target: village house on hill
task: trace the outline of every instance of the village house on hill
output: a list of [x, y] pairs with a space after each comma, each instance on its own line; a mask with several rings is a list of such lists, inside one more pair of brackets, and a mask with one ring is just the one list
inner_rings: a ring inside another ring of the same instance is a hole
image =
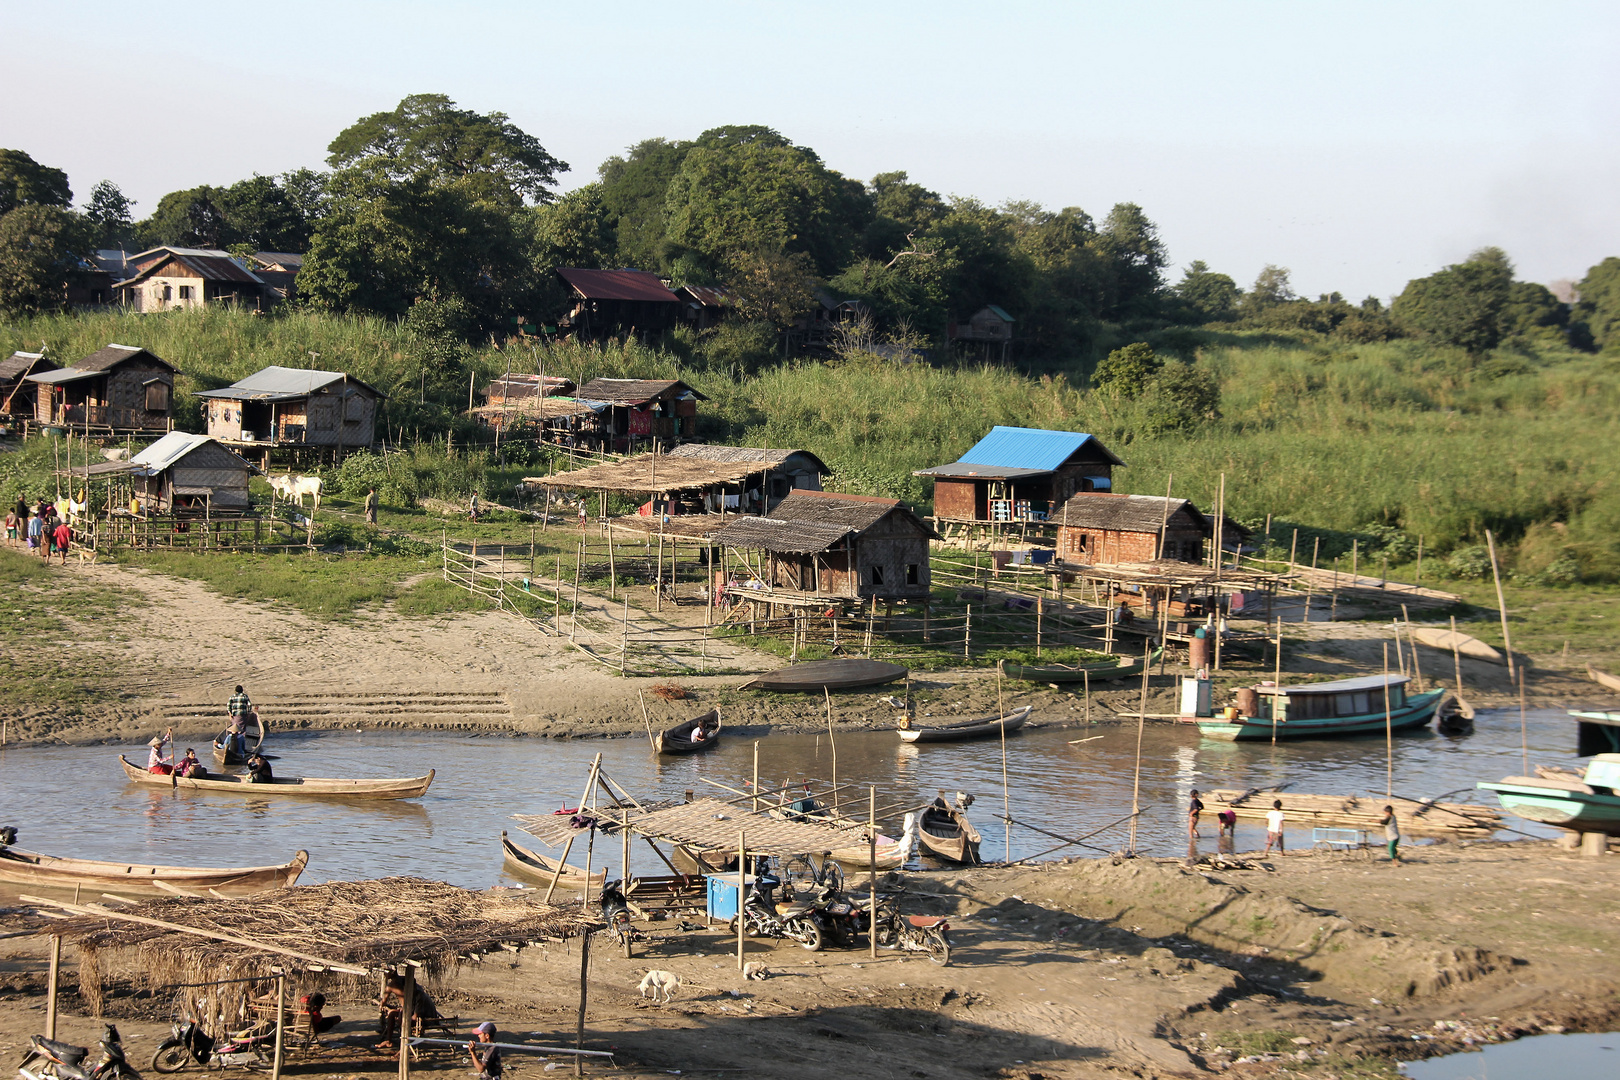
[[173, 390], [178, 368], [143, 348], [112, 343], [67, 368], [34, 372], [25, 378], [38, 387], [34, 419], [42, 425], [67, 426], [101, 432], [144, 434], [168, 431], [172, 426]]
[[627, 452], [641, 446], [650, 446], [654, 439], [667, 448], [678, 442], [691, 441], [696, 437], [697, 402], [708, 398], [680, 380], [647, 380], [598, 378], [579, 388], [576, 398], [581, 402], [603, 405], [601, 430], [606, 443], [616, 451]]
[[269, 366], [228, 387], [197, 393], [205, 403], [207, 434], [229, 445], [258, 449], [266, 465], [272, 449], [313, 447], [330, 448], [339, 459], [346, 450], [368, 447], [374, 442], [378, 403], [385, 395], [368, 384], [345, 373]]
[[483, 403], [468, 412], [481, 425], [499, 431], [523, 424], [545, 427], [554, 426], [554, 422], [560, 419], [591, 414], [593, 410], [568, 398], [575, 389], [575, 382], [564, 377], [519, 373], [509, 373], [492, 381], [477, 392]]
[[250, 463], [209, 436], [182, 432], [170, 432], [132, 458], [129, 463], [134, 495], [145, 513], [195, 511], [199, 513], [242, 512], [249, 508], [249, 477], [256, 471]]
[[39, 385], [28, 380], [29, 375], [57, 370], [58, 365], [45, 358], [43, 353], [16, 351], [0, 364], [0, 417], [30, 419], [34, 418]]
[[967, 538], [981, 527], [1019, 524], [1041, 528], [1048, 524], [1055, 509], [1076, 493], [1112, 490], [1113, 469], [1125, 464], [1092, 435], [1075, 432], [996, 426], [956, 462], [915, 471], [915, 475], [934, 478], [934, 523], [949, 537], [953, 531]]
[[1057, 550], [1060, 559], [1091, 565], [1150, 562], [1160, 558], [1200, 564], [1205, 554], [1204, 540], [1211, 532], [1210, 522], [1189, 500], [1131, 494], [1077, 493], [1061, 506], [1055, 518], [1058, 525]]
[[761, 552], [765, 588], [830, 598], [895, 601], [928, 599], [931, 581], [928, 544], [938, 534], [897, 500], [795, 489], [766, 517], [741, 517], [716, 533], [714, 539], [725, 546]]
[[1001, 307], [994, 305], [987, 305], [962, 322], [951, 321], [947, 325], [947, 337], [950, 341], [968, 346], [977, 345], [981, 356], [988, 359], [993, 352], [998, 352], [1000, 361], [1005, 361], [1013, 336], [1014, 319]]
[[683, 309], [682, 301], [657, 275], [633, 269], [601, 270], [565, 267], [555, 270], [571, 290], [572, 307], [560, 324], [582, 340], [598, 340], [619, 335], [633, 335], [650, 342], [676, 325]]
[[134, 275], [111, 286], [127, 306], [136, 311], [151, 312], [204, 306], [208, 304], [227, 303], [263, 311], [277, 298], [265, 281], [228, 251], [164, 246], [130, 257], [127, 264], [136, 271]]

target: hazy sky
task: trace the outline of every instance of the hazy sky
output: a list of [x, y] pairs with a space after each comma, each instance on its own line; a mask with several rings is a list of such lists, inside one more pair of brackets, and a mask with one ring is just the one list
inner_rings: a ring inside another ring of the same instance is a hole
[[1575, 277], [1620, 246], [1620, 3], [1379, 2], [837, 3], [468, 3], [337, 0], [195, 6], [0, 1], [0, 48], [7, 76], [0, 100], [0, 143], [66, 170], [79, 199], [100, 179], [113, 178], [148, 213], [168, 190], [323, 164], [327, 142], [348, 123], [414, 92], [441, 92], [478, 111], [501, 110], [571, 166], [564, 187], [588, 183], [604, 158], [647, 136], [690, 137], [718, 124], [762, 123], [816, 149], [830, 166], [859, 179], [897, 168], [940, 193], [1083, 207], [1100, 219], [1115, 201], [1138, 201], [1157, 224], [1177, 264], [1202, 259], [1247, 285], [1266, 262], [1290, 266], [1299, 292], [1391, 296], [1406, 283], [1487, 243], [1504, 247], [1530, 281]]

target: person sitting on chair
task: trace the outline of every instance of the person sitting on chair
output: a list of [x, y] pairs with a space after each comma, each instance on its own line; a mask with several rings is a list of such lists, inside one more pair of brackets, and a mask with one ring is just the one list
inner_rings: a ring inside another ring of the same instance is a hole
[[[386, 977], [382, 996], [376, 1002], [382, 1008], [379, 1020], [379, 1031], [383, 1040], [373, 1048], [383, 1050], [393, 1048], [401, 1027], [401, 1016], [403, 1012], [404, 984], [403, 977], [396, 974], [391, 974]], [[440, 1016], [433, 999], [418, 985], [413, 991], [411, 1036], [419, 1035], [423, 1024], [427, 1021], [438, 1020]]]
[[300, 999], [300, 1009], [309, 1016], [309, 1029], [312, 1036], [317, 1036], [331, 1031], [342, 1020], [341, 1016], [324, 1016], [323, 1011], [326, 1000], [324, 993], [304, 994]]

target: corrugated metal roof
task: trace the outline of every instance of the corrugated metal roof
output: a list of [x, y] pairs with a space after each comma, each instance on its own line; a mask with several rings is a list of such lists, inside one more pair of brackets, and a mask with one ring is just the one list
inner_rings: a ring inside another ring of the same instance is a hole
[[1006, 311], [997, 305], [991, 304], [985, 307], [999, 318], [1008, 323], [1014, 323], [1015, 321]]
[[211, 436], [176, 431], [172, 431], [131, 458], [131, 465], [150, 474], [160, 473], [195, 450], [215, 440]]
[[303, 397], [345, 380], [350, 388], [362, 388], [379, 396], [386, 396], [365, 382], [341, 372], [305, 369], [292, 369], [272, 365], [240, 380], [229, 387], [197, 393], [196, 397], [217, 399], [267, 401], [290, 400]]
[[913, 475], [956, 478], [995, 479], [1026, 479], [1051, 475], [1052, 470], [983, 465], [964, 462], [957, 462], [914, 471]]
[[622, 405], [640, 405], [659, 397], [675, 387], [699, 400], [707, 400], [706, 396], [694, 390], [679, 380], [645, 380], [598, 378], [579, 388], [577, 398], [601, 401]]
[[280, 269], [294, 273], [300, 271], [304, 260], [304, 255], [298, 253], [261, 251], [256, 253], [253, 258], [267, 269]]
[[958, 460], [963, 463], [1054, 471], [1090, 441], [1107, 460], [1115, 464], [1124, 464], [1091, 435], [1084, 433], [997, 426]]
[[115, 283], [120, 287], [132, 285], [151, 276], [167, 261], [172, 259], [190, 269], [203, 279], [261, 285], [265, 283], [227, 251], [215, 249], [197, 249], [173, 247], [161, 247], [130, 257], [128, 264], [138, 268], [138, 272], [128, 279]]
[[556, 272], [586, 299], [679, 303], [679, 298], [663, 284], [655, 274], [636, 270], [595, 270], [560, 267]]
[[732, 302], [730, 291], [722, 287], [694, 285], [683, 285], [677, 290], [678, 294], [683, 292], [689, 295], [693, 301], [707, 307], [729, 306]]

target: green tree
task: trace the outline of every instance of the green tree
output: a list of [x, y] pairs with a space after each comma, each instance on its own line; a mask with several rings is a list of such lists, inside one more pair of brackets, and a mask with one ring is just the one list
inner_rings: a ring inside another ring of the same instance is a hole
[[1557, 341], [1564, 340], [1570, 317], [1570, 308], [1558, 300], [1549, 289], [1539, 283], [1515, 281], [1510, 286], [1506, 303], [1502, 312], [1502, 328], [1505, 336], [1531, 338], [1545, 337]]
[[746, 319], [768, 323], [779, 330], [787, 327], [814, 304], [815, 267], [808, 253], [764, 249], [758, 251], [738, 253], [731, 261], [728, 283], [734, 296], [739, 314]]
[[164, 194], [150, 217], [137, 224], [135, 231], [138, 243], [143, 247], [172, 246], [219, 249], [238, 243], [240, 239], [232, 228], [225, 208], [226, 196], [225, 189], [205, 185]]
[[0, 148], [0, 216], [20, 206], [35, 205], [68, 208], [73, 200], [66, 173], [62, 170], [40, 164], [24, 151]]
[[624, 157], [610, 157], [599, 167], [600, 197], [603, 210], [614, 231], [618, 251], [617, 264], [656, 271], [667, 267], [669, 262], [666, 238], [668, 218], [667, 197], [670, 183], [693, 143], [653, 138], [629, 147]]
[[1586, 327], [1597, 347], [1608, 349], [1620, 344], [1620, 257], [1611, 256], [1590, 268], [1578, 286], [1578, 300], [1574, 308], [1574, 319]]
[[91, 232], [81, 217], [60, 207], [26, 202], [0, 217], [0, 309], [17, 314], [59, 309], [65, 306], [64, 286], [68, 276], [79, 269], [92, 248]]
[[327, 203], [326, 187], [330, 174], [306, 168], [299, 168], [282, 174], [278, 179], [281, 190], [302, 219], [310, 233], [325, 214]]
[[308, 245], [312, 228], [302, 212], [275, 178], [255, 174], [218, 193], [217, 203], [226, 221], [226, 231], [231, 243], [249, 245], [256, 251], [303, 252]]
[[1136, 342], [1112, 351], [1094, 370], [1091, 381], [1096, 388], [1126, 399], [1136, 399], [1148, 389], [1164, 365], [1150, 345], [1144, 342]]
[[866, 186], [874, 215], [863, 232], [861, 246], [869, 258], [885, 263], [896, 253], [908, 248], [908, 237], [920, 236], [939, 222], [948, 210], [945, 202], [938, 194], [910, 181], [907, 172], [895, 171], [876, 175]]
[[1220, 418], [1220, 393], [1218, 381], [1209, 371], [1178, 360], [1171, 360], [1164, 363], [1152, 380], [1145, 398], [1147, 417], [1145, 426], [1148, 433], [1186, 432]]
[[557, 175], [570, 167], [549, 154], [537, 139], [517, 127], [501, 111], [482, 114], [460, 108], [443, 94], [413, 94], [403, 99], [395, 109], [361, 118], [338, 135], [329, 146], [328, 164], [339, 170], [364, 163], [396, 183], [419, 177], [440, 183], [469, 180], [478, 196], [512, 205], [524, 199], [536, 202], [550, 201]]
[[1243, 298], [1243, 311], [1246, 316], [1252, 317], [1269, 308], [1293, 302], [1299, 299], [1291, 284], [1289, 268], [1266, 264], [1256, 278], [1248, 293]]
[[1185, 268], [1183, 279], [1174, 288], [1175, 297], [1202, 321], [1224, 321], [1234, 317], [1242, 293], [1230, 276], [1212, 271], [1202, 260], [1195, 260]]
[[84, 209], [84, 216], [92, 231], [95, 244], [99, 247], [111, 247], [129, 240], [133, 237], [133, 221], [131, 211], [136, 204], [125, 196], [117, 184], [105, 179], [98, 182], [92, 189], [89, 200]]
[[1112, 263], [1116, 280], [1116, 306], [1118, 315], [1149, 315], [1156, 312], [1163, 286], [1163, 270], [1168, 262], [1168, 256], [1155, 225], [1136, 203], [1121, 203], [1114, 206], [1098, 231], [1097, 247]]
[[1465, 262], [1449, 266], [1430, 276], [1410, 281], [1392, 306], [1392, 315], [1399, 323], [1428, 338], [1480, 355], [1497, 346], [1504, 334], [1504, 313], [1510, 301], [1512, 289], [1512, 266], [1499, 248], [1485, 248], [1475, 253]]

